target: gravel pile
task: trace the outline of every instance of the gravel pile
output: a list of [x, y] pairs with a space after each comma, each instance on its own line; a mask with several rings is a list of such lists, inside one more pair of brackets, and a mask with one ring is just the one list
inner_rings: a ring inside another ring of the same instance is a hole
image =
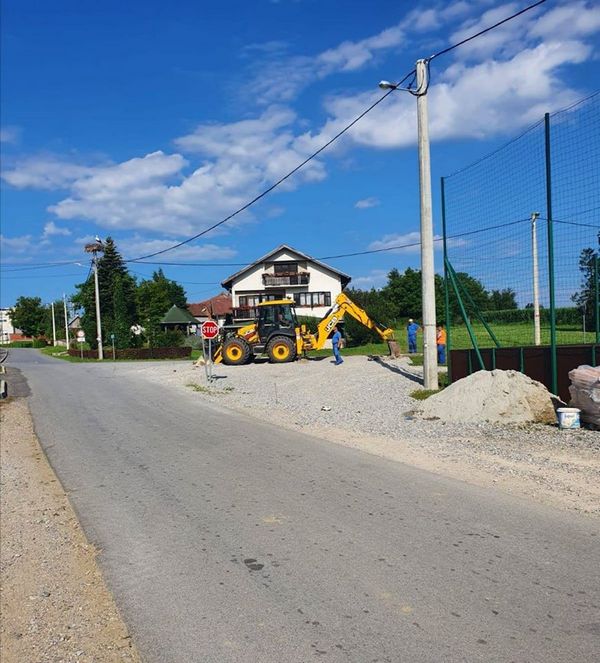
[[419, 406], [419, 414], [425, 418], [438, 418], [445, 421], [468, 423], [483, 421], [500, 424], [513, 423], [542, 423], [553, 424], [556, 420], [554, 405], [550, 394], [544, 385], [517, 371], [511, 370], [498, 370], [488, 371], [480, 370], [452, 384], [441, 392], [433, 395]]
[[213, 368], [216, 379], [209, 385], [206, 380], [204, 368], [182, 363], [120, 364], [119, 369], [190, 394], [246, 413], [277, 424], [325, 437], [335, 442], [483, 485], [501, 485], [504, 489], [570, 508], [600, 514], [600, 434], [589, 430], [561, 431], [554, 426], [540, 424], [512, 426], [483, 423], [461, 423], [422, 419], [414, 414], [420, 404], [410, 393], [422, 388], [422, 367], [411, 366], [409, 359], [346, 357], [343, 365], [335, 366], [328, 357], [279, 365], [259, 362], [239, 367], [219, 365]]

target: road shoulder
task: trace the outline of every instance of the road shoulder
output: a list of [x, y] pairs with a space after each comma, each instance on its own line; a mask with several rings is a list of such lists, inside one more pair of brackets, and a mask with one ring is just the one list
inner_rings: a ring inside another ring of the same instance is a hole
[[96, 560], [97, 551], [87, 540], [59, 481], [50, 466], [34, 432], [31, 417], [26, 399], [22, 398], [2, 403], [0, 410], [0, 421], [2, 433], [0, 479], [1, 492], [0, 551], [0, 578], [2, 583], [0, 634], [0, 659], [5, 663], [29, 661], [43, 662], [48, 661], [109, 663], [117, 660], [137, 663], [140, 658], [104, 581]]

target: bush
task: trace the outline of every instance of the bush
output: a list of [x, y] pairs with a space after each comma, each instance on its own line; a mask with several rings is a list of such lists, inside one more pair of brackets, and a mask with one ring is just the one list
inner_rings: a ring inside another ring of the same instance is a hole
[[[185, 336], [182, 343], [183, 347], [187, 347], [193, 349], [202, 349], [203, 338], [201, 336], [191, 335], [189, 336]], [[218, 339], [213, 339], [213, 346], [217, 340]]]
[[310, 333], [317, 334], [317, 329], [318, 323], [320, 322], [320, 318], [309, 316], [297, 316], [299, 326], [305, 324], [307, 329]]
[[[116, 359], [128, 359], [132, 360], [155, 359], [177, 359], [189, 357], [192, 350], [188, 347], [167, 347], [151, 348], [137, 348], [115, 349], [115, 355]], [[90, 359], [97, 359], [97, 350], [83, 350], [83, 357]], [[74, 357], [80, 357], [81, 353], [79, 349], [69, 349], [68, 354]], [[105, 359], [110, 360], [112, 357], [112, 350], [105, 349]]]
[[33, 346], [33, 341], [27, 341], [21, 340], [23, 341], [13, 341], [9, 343], [4, 345], [4, 347], [19, 348], [32, 348]]
[[38, 338], [33, 340], [31, 347], [36, 348], [42, 348], [47, 346], [48, 344], [47, 340], [44, 338]]
[[[529, 323], [533, 324], [533, 308], [525, 308], [523, 309], [510, 309], [494, 311], [484, 311], [484, 316], [486, 321], [491, 324], [497, 323], [501, 324], [522, 323]], [[580, 326], [582, 321], [582, 313], [575, 307], [561, 307], [556, 309], [556, 323], [562, 325], [575, 325]], [[549, 309], [543, 308], [540, 311], [540, 322], [543, 324], [549, 324]]]
[[179, 330], [165, 330], [155, 335], [152, 345], [156, 348], [169, 348], [181, 346], [183, 344], [185, 337], [184, 333]]

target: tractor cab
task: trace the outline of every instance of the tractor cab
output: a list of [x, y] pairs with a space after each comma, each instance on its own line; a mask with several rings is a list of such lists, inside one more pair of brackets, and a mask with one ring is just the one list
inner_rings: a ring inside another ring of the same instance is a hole
[[294, 302], [290, 300], [276, 300], [263, 302], [257, 305], [258, 314], [257, 329], [259, 338], [261, 343], [266, 344], [274, 334], [295, 338], [298, 325]]

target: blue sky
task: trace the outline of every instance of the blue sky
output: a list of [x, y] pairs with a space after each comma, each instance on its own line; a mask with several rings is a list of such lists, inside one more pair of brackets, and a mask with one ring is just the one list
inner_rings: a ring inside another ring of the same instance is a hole
[[[2, 306], [11, 306], [19, 295], [37, 295], [47, 302], [71, 291], [88, 275], [83, 246], [93, 235], [113, 236], [126, 259], [153, 252], [193, 235], [235, 210], [299, 163], [381, 95], [376, 85], [380, 79], [397, 80], [413, 68], [414, 62], [524, 7], [528, 3], [479, 0], [415, 2], [304, 0], [202, 3], [185, 0], [172, 4], [156, 0], [122, 2], [2, 0]], [[330, 149], [261, 202], [226, 226], [157, 260], [231, 264], [214, 267], [164, 267], [166, 274], [184, 284], [190, 301], [199, 301], [219, 292], [222, 279], [283, 242], [317, 257], [413, 242], [419, 229], [415, 99], [404, 92], [391, 95]], [[429, 97], [436, 232], [441, 232], [438, 199], [439, 177], [463, 167], [537, 121], [546, 112], [561, 108], [599, 88], [600, 3], [593, 0], [549, 0], [545, 5], [433, 62]], [[390, 267], [418, 266], [418, 251], [405, 250], [329, 261], [352, 277], [355, 287], [381, 286]], [[136, 264], [131, 269], [138, 278], [148, 277], [156, 267]], [[70, 263], [45, 269], [20, 269], [44, 262]]]

